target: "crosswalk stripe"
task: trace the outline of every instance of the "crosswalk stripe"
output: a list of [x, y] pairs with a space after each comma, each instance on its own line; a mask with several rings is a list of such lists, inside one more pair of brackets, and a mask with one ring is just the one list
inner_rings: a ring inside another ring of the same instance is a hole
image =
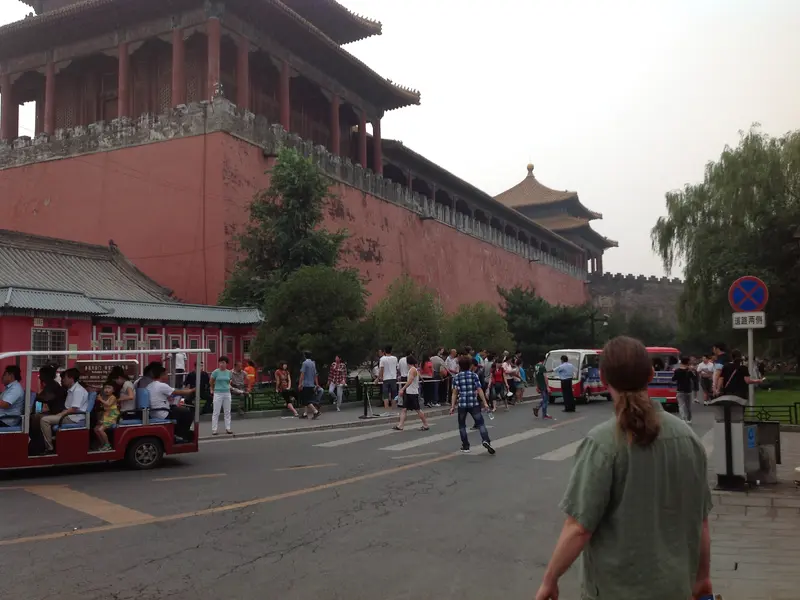
[[331, 448], [358, 442], [377, 438], [398, 433], [398, 432], [390, 428], [388, 428], [368, 433], [318, 444], [313, 445], [316, 447], [325, 448]]
[[714, 433], [713, 428], [701, 437], [702, 446], [704, 446], [707, 456], [710, 457], [713, 451], [714, 447]]
[[510, 435], [499, 439], [492, 442], [492, 446], [497, 449], [517, 443], [552, 431], [552, 428], [535, 428], [530, 430], [515, 434]]
[[[456, 430], [447, 432], [440, 434], [423, 437], [406, 442], [382, 448], [380, 450], [389, 451], [403, 451], [420, 446], [460, 436], [459, 430], [457, 428]], [[469, 429], [468, 433], [477, 433], [477, 431]]]
[[537, 460], [556, 461], [560, 461], [573, 457], [583, 440], [581, 439], [536, 457]]

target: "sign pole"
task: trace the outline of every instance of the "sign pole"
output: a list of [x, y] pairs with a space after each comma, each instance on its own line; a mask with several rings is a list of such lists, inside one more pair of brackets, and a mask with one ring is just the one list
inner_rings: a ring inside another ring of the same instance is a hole
[[[755, 363], [754, 358], [754, 330], [750, 327], [747, 331], [748, 347], [748, 367], [750, 375], [753, 376]], [[749, 384], [748, 387], [749, 392], [748, 405], [753, 408], [755, 402], [755, 384]]]

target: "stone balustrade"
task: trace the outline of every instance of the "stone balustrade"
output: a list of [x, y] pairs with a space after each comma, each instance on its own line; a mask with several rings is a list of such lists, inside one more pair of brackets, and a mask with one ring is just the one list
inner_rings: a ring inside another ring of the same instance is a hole
[[[331, 153], [324, 146], [318, 146], [284, 130], [280, 125], [269, 123], [264, 117], [241, 111], [224, 97], [218, 97], [211, 101], [178, 106], [164, 115], [143, 115], [137, 119], [122, 118], [69, 129], [58, 129], [53, 136], [41, 133], [33, 138], [25, 136], [15, 139], [11, 144], [0, 142], [0, 170], [46, 161], [222, 131], [262, 147], [266, 155], [274, 155], [283, 145], [295, 148], [307, 157], [311, 157], [321, 170], [336, 180], [418, 214], [421, 218], [433, 220], [534, 262], [542, 264], [577, 278], [587, 279], [587, 270], [566, 262], [469, 215], [453, 210], [351, 161]], [[527, 233], [532, 237], [542, 233], [532, 229]], [[525, 222], [516, 225], [525, 231]]]

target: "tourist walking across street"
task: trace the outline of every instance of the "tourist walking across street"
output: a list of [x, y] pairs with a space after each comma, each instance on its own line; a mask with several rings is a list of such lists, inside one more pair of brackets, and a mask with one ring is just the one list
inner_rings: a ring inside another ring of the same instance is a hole
[[278, 368], [274, 373], [276, 393], [282, 398], [286, 406], [290, 411], [294, 417], [298, 417], [299, 415], [293, 404], [293, 398], [294, 394], [291, 382], [291, 375], [289, 371], [287, 361], [279, 361]]
[[549, 391], [547, 385], [546, 376], [545, 357], [542, 357], [534, 367], [534, 377], [537, 390], [541, 397], [540, 403], [534, 406], [533, 411], [535, 416], [539, 417], [540, 411], [542, 419], [550, 420], [554, 419], [548, 414], [549, 396]]
[[346, 385], [347, 371], [346, 365], [338, 354], [329, 368], [328, 383], [327, 381], [329, 393], [335, 398], [335, 405], [337, 412], [341, 411], [341, 407], [343, 400], [344, 389]]
[[301, 418], [308, 418], [309, 413], [313, 413], [312, 419], [316, 419], [320, 416], [320, 412], [315, 405], [316, 397], [316, 391], [319, 386], [318, 373], [310, 351], [303, 352], [304, 359], [301, 368], [298, 386], [300, 393], [301, 402], [305, 406], [305, 410]]
[[217, 435], [219, 417], [221, 409], [224, 413], [224, 421], [227, 434], [232, 434], [231, 411], [231, 404], [232, 400], [231, 391], [231, 382], [232, 372], [228, 367], [228, 358], [225, 356], [221, 356], [218, 362], [218, 368], [211, 373], [210, 380], [211, 391], [213, 395], [213, 409], [211, 427], [212, 435]]
[[470, 453], [470, 444], [466, 427], [467, 414], [471, 416], [474, 422], [478, 427], [483, 445], [491, 455], [495, 454], [481, 411], [481, 407], [488, 409], [488, 405], [478, 377], [471, 369], [472, 359], [468, 356], [462, 356], [459, 360], [459, 373], [454, 377], [453, 390], [451, 396], [451, 416], [458, 409], [458, 426], [462, 444], [461, 453]]
[[653, 365], [644, 346], [632, 338], [618, 337], [605, 344], [600, 374], [614, 401], [615, 416], [591, 430], [579, 446], [568, 486], [560, 506], [567, 517], [535, 600], [558, 600], [560, 578], [582, 553], [582, 599], [646, 600], [697, 600], [712, 592], [710, 577], [710, 538], [708, 516], [712, 506], [707, 476], [707, 460], [703, 445], [692, 430], [648, 397], [648, 385], [653, 375]]
[[408, 375], [405, 383], [398, 393], [403, 399], [403, 404], [401, 409], [399, 422], [393, 429], [403, 431], [408, 411], [415, 411], [419, 417], [422, 423], [421, 431], [427, 431], [429, 427], [426, 417], [420, 406], [420, 374], [417, 368], [417, 362], [415, 357], [409, 354], [406, 358], [409, 369]]
[[565, 355], [561, 357], [561, 363], [553, 370], [560, 381], [563, 397], [564, 407], [563, 412], [575, 412], [575, 401], [573, 391], [573, 382], [576, 372], [575, 366], [570, 363], [568, 357]]
[[684, 357], [680, 358], [680, 363], [673, 373], [672, 380], [677, 386], [677, 399], [679, 410], [680, 418], [690, 425], [692, 422], [692, 398], [694, 391], [694, 382], [696, 378], [696, 373], [691, 370], [689, 357]]

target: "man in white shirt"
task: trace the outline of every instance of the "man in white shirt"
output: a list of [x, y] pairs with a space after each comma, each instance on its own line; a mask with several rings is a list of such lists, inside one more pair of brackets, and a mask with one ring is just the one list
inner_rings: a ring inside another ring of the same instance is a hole
[[79, 382], [80, 376], [79, 369], [71, 368], [65, 371], [62, 378], [64, 384], [68, 389], [65, 405], [65, 410], [57, 414], [44, 416], [40, 421], [40, 426], [45, 446], [45, 454], [54, 452], [53, 443], [53, 434], [52, 427], [61, 423], [63, 417], [63, 422], [84, 423], [91, 408], [89, 404], [89, 395], [87, 391]]
[[185, 374], [186, 365], [188, 361], [188, 357], [184, 352], [179, 352], [174, 355], [175, 387], [182, 388]]
[[195, 391], [193, 388], [179, 389], [172, 388], [167, 382], [168, 374], [164, 366], [158, 365], [151, 368], [150, 375], [153, 380], [146, 388], [150, 395], [150, 418], [161, 419], [171, 418], [176, 420], [175, 435], [186, 441], [191, 441], [191, 426], [194, 420], [193, 412], [186, 407], [172, 404], [170, 399], [174, 396], [193, 396]]
[[699, 378], [700, 390], [703, 397], [703, 403], [707, 405], [712, 396], [714, 375], [715, 371], [715, 365], [710, 355], [705, 355], [702, 362], [696, 367], [697, 374]]
[[575, 401], [573, 391], [573, 381], [577, 370], [575, 366], [570, 362], [568, 357], [565, 355], [561, 357], [561, 363], [553, 370], [561, 382], [564, 406], [563, 412], [575, 412]]
[[407, 359], [413, 353], [409, 350], [404, 353], [403, 357], [400, 358], [398, 362], [399, 382], [400, 387], [407, 381], [410, 370]]
[[389, 411], [392, 408], [394, 400], [398, 393], [398, 386], [397, 382], [398, 370], [398, 358], [392, 355], [392, 346], [387, 346], [384, 351], [384, 355], [380, 358], [378, 379], [382, 386], [382, 393], [385, 411]]

